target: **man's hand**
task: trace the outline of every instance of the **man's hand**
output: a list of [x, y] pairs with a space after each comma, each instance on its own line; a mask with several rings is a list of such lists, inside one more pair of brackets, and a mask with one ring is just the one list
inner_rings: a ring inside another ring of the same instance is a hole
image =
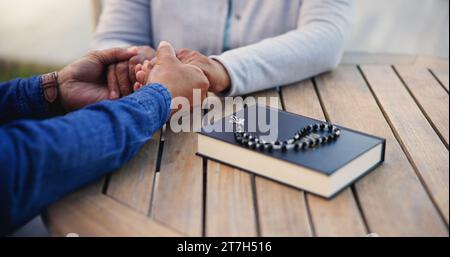
[[208, 79], [210, 83], [210, 91], [216, 93], [224, 92], [230, 87], [231, 81], [228, 73], [224, 66], [219, 62], [213, 59], [207, 57], [196, 51], [184, 48], [177, 51], [177, 56], [180, 61], [185, 64], [190, 64], [198, 67], [204, 72]]
[[143, 64], [145, 60], [150, 60], [155, 57], [155, 53], [154, 49], [148, 46], [137, 46], [137, 55], [128, 60], [112, 64], [108, 66], [108, 73], [107, 77], [108, 83], [108, 87], [110, 91], [109, 99], [116, 99], [122, 96], [127, 96], [133, 92], [132, 87], [136, 81], [135, 72], [135, 67], [139, 64]]
[[177, 58], [173, 47], [167, 42], [161, 42], [160, 46], [158, 47], [157, 56], [152, 62], [146, 61], [141, 70], [138, 71], [136, 75], [138, 81], [146, 81], [146, 84], [157, 83], [161, 84], [166, 87], [171, 94], [173, 98], [180, 97], [184, 97], [188, 99], [193, 106], [193, 89], [200, 89], [202, 92], [202, 100], [205, 98], [209, 87], [209, 83], [207, 78], [200, 68], [193, 65], [181, 63]]
[[67, 66], [58, 73], [59, 95], [62, 105], [66, 111], [73, 111], [95, 103], [109, 98], [110, 92], [108, 89], [106, 77], [106, 70], [108, 66], [120, 62], [127, 61], [137, 54], [137, 49], [133, 48], [127, 49], [115, 48], [102, 51], [95, 51]]

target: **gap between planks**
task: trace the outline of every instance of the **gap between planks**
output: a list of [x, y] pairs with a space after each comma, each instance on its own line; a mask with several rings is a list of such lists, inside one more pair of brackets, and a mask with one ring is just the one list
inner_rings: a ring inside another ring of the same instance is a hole
[[[351, 189], [347, 188], [343, 192], [332, 199], [328, 200], [313, 195], [308, 193], [304, 193], [305, 204], [308, 206], [308, 214], [310, 218], [311, 229], [315, 236], [361, 236], [366, 235], [368, 230], [352, 193]], [[313, 80], [306, 81], [282, 88], [282, 93], [285, 107], [287, 111], [303, 115], [320, 120], [330, 120], [328, 113]]]
[[401, 148], [384, 116], [361, 74], [355, 66], [340, 67], [333, 72], [317, 77], [317, 87], [331, 120], [339, 124], [370, 133], [380, 135], [387, 139], [386, 162], [376, 170], [355, 183], [358, 198], [371, 233], [377, 233], [382, 236], [400, 236], [448, 235], [447, 227], [442, 221], [435, 207], [430, 200], [407, 158]]
[[[422, 187], [425, 191], [427, 195], [444, 224], [446, 225], [447, 233], [448, 235], [448, 216], [442, 210], [439, 203], [434, 196], [432, 190], [429, 186], [427, 182], [416, 163], [416, 162], [407, 147], [403, 139], [392, 120], [390, 116], [385, 109], [381, 101], [374, 90], [372, 85], [362, 68], [363, 67], [357, 66], [358, 70], [365, 82], [368, 88], [384, 118], [401, 149], [407, 160], [411, 166], [414, 173], [418, 180], [419, 180]], [[448, 191], [447, 194], [448, 197]]]
[[424, 68], [407, 66], [391, 66], [396, 75], [415, 102], [422, 113], [448, 150], [449, 144], [449, 112], [444, 110], [448, 110], [449, 102], [449, 94], [440, 85], [439, 81], [429, 73], [429, 70]]

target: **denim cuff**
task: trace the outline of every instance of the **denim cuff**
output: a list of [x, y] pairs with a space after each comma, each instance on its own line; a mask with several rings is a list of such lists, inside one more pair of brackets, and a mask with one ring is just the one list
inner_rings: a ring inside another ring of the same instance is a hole
[[35, 76], [30, 78], [21, 80], [17, 88], [17, 100], [16, 104], [17, 108], [17, 112], [20, 117], [34, 117], [41, 118], [49, 116], [49, 111], [47, 103], [46, 103], [42, 86], [42, 76]]
[[153, 112], [158, 111], [160, 114], [160, 124], [164, 124], [169, 120], [171, 112], [171, 105], [172, 97], [169, 91], [162, 85], [157, 83], [153, 83], [145, 86], [133, 94], [129, 96], [132, 100], [133, 99], [138, 102], [145, 110], [149, 112]]

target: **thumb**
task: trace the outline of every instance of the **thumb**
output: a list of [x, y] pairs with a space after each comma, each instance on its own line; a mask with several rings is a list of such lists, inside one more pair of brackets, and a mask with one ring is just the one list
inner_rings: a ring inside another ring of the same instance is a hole
[[122, 48], [114, 48], [98, 51], [91, 53], [92, 56], [100, 61], [102, 64], [107, 65], [113, 64], [115, 63], [129, 60], [133, 56], [137, 55], [137, 48], [135, 47], [134, 47], [126, 49]]
[[165, 41], [162, 41], [159, 45], [157, 50], [157, 54], [156, 58], [159, 63], [174, 62], [179, 62], [178, 58], [176, 56], [175, 50], [171, 44]]

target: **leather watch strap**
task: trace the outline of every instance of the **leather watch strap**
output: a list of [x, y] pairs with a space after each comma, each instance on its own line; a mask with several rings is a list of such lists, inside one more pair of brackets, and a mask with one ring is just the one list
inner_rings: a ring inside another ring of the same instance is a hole
[[59, 115], [64, 114], [64, 108], [63, 108], [59, 98], [59, 91], [58, 74], [57, 72], [54, 72], [43, 75], [42, 76], [42, 87], [44, 94], [45, 99], [48, 104], [49, 110], [52, 115]]

